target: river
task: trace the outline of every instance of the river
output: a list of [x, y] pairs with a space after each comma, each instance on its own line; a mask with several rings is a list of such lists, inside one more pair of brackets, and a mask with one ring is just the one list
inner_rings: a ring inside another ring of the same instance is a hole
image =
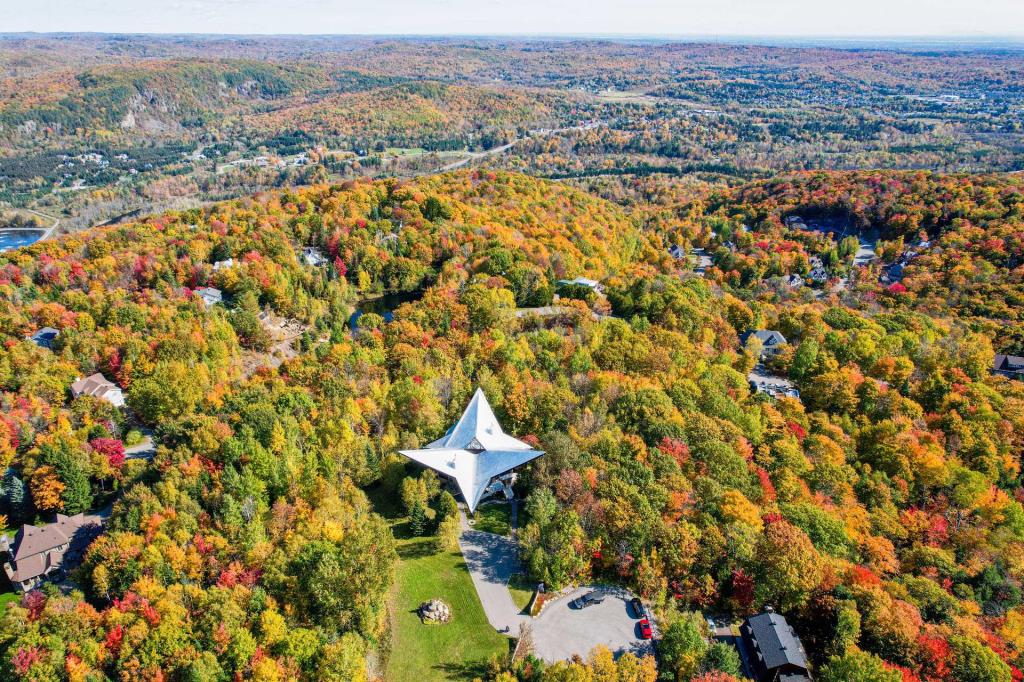
[[45, 230], [7, 229], [0, 228], [0, 252], [28, 246], [39, 240], [45, 234]]

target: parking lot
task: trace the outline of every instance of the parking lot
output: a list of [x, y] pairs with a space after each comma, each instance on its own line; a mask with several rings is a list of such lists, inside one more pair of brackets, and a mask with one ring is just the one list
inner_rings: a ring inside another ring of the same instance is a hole
[[[534, 654], [548, 662], [568, 659], [577, 654], [585, 657], [595, 646], [604, 645], [617, 655], [631, 651], [638, 655], [653, 654], [653, 646], [650, 640], [641, 639], [638, 625], [639, 621], [633, 614], [628, 602], [634, 596], [624, 589], [613, 587], [597, 587], [591, 586], [577, 589], [566, 596], [546, 606], [540, 616], [531, 622], [533, 635]], [[596, 591], [605, 597], [604, 602], [582, 609], [571, 607], [572, 600], [591, 591]]]

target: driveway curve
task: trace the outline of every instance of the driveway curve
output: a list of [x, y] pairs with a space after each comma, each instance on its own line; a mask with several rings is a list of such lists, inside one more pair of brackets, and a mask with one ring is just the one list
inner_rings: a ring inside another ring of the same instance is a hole
[[[524, 623], [531, 628], [534, 654], [548, 662], [570, 659], [575, 655], [586, 657], [595, 646], [602, 645], [607, 647], [617, 656], [629, 651], [641, 656], [654, 653], [651, 642], [641, 639], [637, 620], [632, 613], [628, 602], [634, 595], [627, 590], [612, 586], [591, 586], [579, 588], [548, 604], [536, 619], [522, 614], [512, 599], [507, 586], [511, 577], [522, 570], [515, 540], [502, 536], [470, 529], [463, 516], [463, 528], [458, 542], [489, 623], [497, 630], [515, 637]], [[605, 597], [604, 602], [582, 609], [571, 608], [571, 600], [589, 591], [596, 591]]]

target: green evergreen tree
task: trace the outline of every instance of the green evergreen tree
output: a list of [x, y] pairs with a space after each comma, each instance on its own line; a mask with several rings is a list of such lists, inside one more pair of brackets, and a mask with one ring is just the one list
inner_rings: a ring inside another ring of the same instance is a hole
[[65, 514], [72, 515], [89, 510], [92, 503], [92, 492], [87, 468], [89, 462], [81, 460], [78, 450], [64, 439], [54, 442], [41, 447], [41, 461], [53, 467], [58, 477], [65, 487], [61, 495]]
[[32, 514], [31, 502], [27, 487], [22, 479], [17, 476], [13, 469], [8, 469], [0, 486], [0, 502], [2, 502], [4, 513], [8, 515], [10, 521], [19, 521], [29, 518]]
[[427, 518], [425, 510], [422, 504], [417, 501], [412, 506], [410, 513], [410, 529], [413, 535], [418, 537], [426, 534], [427, 528]]

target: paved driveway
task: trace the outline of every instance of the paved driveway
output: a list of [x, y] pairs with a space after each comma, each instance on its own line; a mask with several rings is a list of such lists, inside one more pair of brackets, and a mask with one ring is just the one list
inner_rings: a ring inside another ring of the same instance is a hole
[[[521, 614], [512, 599], [507, 586], [509, 579], [521, 570], [516, 543], [510, 538], [470, 529], [463, 516], [459, 544], [485, 613], [491, 626], [514, 637], [518, 636], [520, 625], [525, 623], [531, 627], [535, 655], [549, 662], [569, 659], [576, 655], [586, 657], [595, 646], [604, 645], [617, 655], [630, 651], [638, 655], [653, 654], [651, 642], [640, 639], [638, 619], [634, 618], [628, 602], [634, 595], [619, 587], [591, 586], [578, 589], [546, 606], [539, 617], [533, 619]], [[570, 602], [578, 596], [590, 591], [597, 591], [606, 597], [603, 603], [580, 610], [570, 607]]]
[[512, 636], [518, 636], [520, 623], [528, 621], [528, 617], [522, 616], [512, 599], [507, 586], [509, 579], [520, 570], [516, 544], [513, 540], [499, 535], [469, 529], [464, 525], [459, 540], [460, 547], [488, 620], [496, 630], [506, 631]]
[[[607, 646], [616, 656], [631, 651], [639, 656], [653, 653], [653, 647], [650, 641], [641, 639], [637, 619], [634, 618], [628, 603], [633, 595], [626, 590], [617, 587], [591, 586], [577, 589], [555, 602], [548, 604], [538, 618], [532, 620], [532, 631], [535, 655], [549, 662], [568, 659], [577, 654], [584, 657], [597, 645]], [[570, 606], [571, 600], [589, 591], [597, 591], [605, 596], [603, 603], [578, 610]]]

